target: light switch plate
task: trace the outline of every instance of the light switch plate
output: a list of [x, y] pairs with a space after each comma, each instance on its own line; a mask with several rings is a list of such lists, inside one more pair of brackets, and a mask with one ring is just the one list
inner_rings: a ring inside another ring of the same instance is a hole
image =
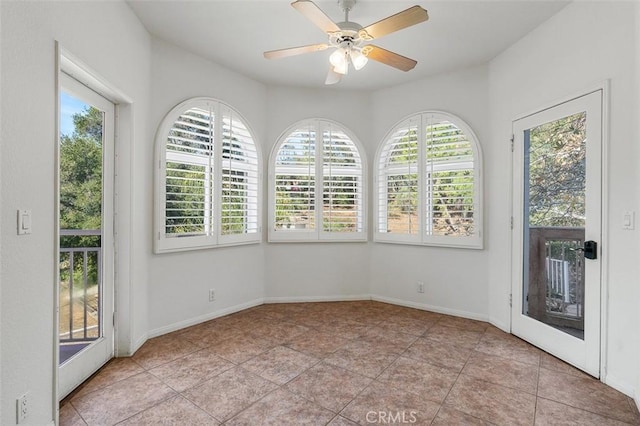
[[32, 234], [32, 220], [31, 210], [17, 210], [17, 234], [19, 235]]
[[624, 230], [634, 230], [635, 228], [635, 212], [633, 211], [624, 211], [623, 216], [622, 226]]

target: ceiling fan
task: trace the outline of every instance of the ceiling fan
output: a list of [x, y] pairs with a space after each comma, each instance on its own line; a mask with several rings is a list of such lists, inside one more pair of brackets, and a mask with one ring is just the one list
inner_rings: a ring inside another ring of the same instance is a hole
[[328, 85], [338, 83], [348, 71], [350, 62], [356, 70], [362, 69], [370, 59], [393, 67], [403, 71], [409, 71], [415, 67], [417, 61], [368, 43], [372, 40], [428, 20], [428, 14], [426, 10], [417, 5], [367, 26], [363, 27], [357, 23], [349, 21], [349, 13], [355, 4], [357, 0], [337, 0], [345, 15], [345, 21], [337, 23], [333, 22], [316, 4], [309, 0], [298, 0], [291, 3], [294, 8], [327, 34], [329, 39], [327, 43], [316, 44], [282, 49], [264, 52], [264, 57], [268, 59], [274, 59], [335, 48], [329, 59], [330, 67], [325, 83]]

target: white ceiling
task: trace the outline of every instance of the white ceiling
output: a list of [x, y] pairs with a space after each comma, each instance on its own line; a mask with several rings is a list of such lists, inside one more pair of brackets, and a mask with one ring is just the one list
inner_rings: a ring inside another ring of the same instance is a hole
[[[148, 1], [128, 0], [130, 6], [151, 34], [235, 71], [267, 84], [288, 85], [304, 87], [323, 87], [331, 50], [274, 60], [263, 59], [262, 51], [326, 42], [325, 34], [289, 5], [291, 0], [270, 0]], [[375, 40], [376, 45], [419, 61], [415, 69], [406, 73], [371, 60], [360, 72], [352, 69], [338, 85], [331, 88], [372, 89], [396, 85], [436, 74], [487, 62], [564, 7], [569, 2], [561, 1], [522, 0], [428, 1], [423, 0], [405, 1], [358, 0], [350, 15], [350, 20], [365, 26], [417, 4], [428, 10], [430, 17], [428, 21]], [[317, 0], [316, 4], [336, 22], [343, 21], [343, 14], [336, 1]]]

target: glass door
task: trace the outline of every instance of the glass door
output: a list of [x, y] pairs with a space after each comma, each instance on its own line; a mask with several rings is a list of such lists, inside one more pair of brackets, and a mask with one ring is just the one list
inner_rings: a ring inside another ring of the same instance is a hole
[[595, 376], [599, 376], [600, 332], [600, 280], [601, 200], [602, 92], [598, 91], [545, 110], [514, 122], [514, 178], [517, 183], [514, 192], [514, 237], [515, 263], [512, 294], [512, 329], [513, 333]]
[[114, 104], [67, 75], [62, 73], [60, 94], [59, 177], [58, 185], [59, 197], [59, 277], [58, 281], [59, 351], [59, 398], [63, 398], [113, 356], [113, 194]]

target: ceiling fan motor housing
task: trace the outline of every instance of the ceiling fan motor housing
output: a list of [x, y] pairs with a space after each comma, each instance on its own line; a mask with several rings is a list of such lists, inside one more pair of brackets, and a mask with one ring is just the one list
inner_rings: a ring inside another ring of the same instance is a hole
[[336, 0], [344, 12], [344, 21], [336, 23], [328, 16], [311, 0], [295, 0], [290, 4], [301, 13], [328, 36], [328, 43], [309, 45], [264, 52], [265, 58], [272, 59], [325, 50], [331, 47], [335, 49], [329, 58], [331, 64], [326, 84], [334, 84], [340, 81], [340, 77], [348, 72], [350, 62], [355, 69], [359, 70], [371, 59], [404, 71], [408, 71], [414, 68], [418, 62], [411, 59], [368, 43], [369, 41], [428, 20], [428, 15], [426, 10], [417, 5], [378, 21], [365, 27], [349, 20], [349, 13], [355, 5], [357, 0]]
[[357, 23], [348, 21], [337, 23], [337, 25], [341, 30], [330, 34], [329, 35], [329, 41], [331, 46], [336, 47], [360, 47], [364, 41], [367, 40], [366, 33], [361, 25]]

